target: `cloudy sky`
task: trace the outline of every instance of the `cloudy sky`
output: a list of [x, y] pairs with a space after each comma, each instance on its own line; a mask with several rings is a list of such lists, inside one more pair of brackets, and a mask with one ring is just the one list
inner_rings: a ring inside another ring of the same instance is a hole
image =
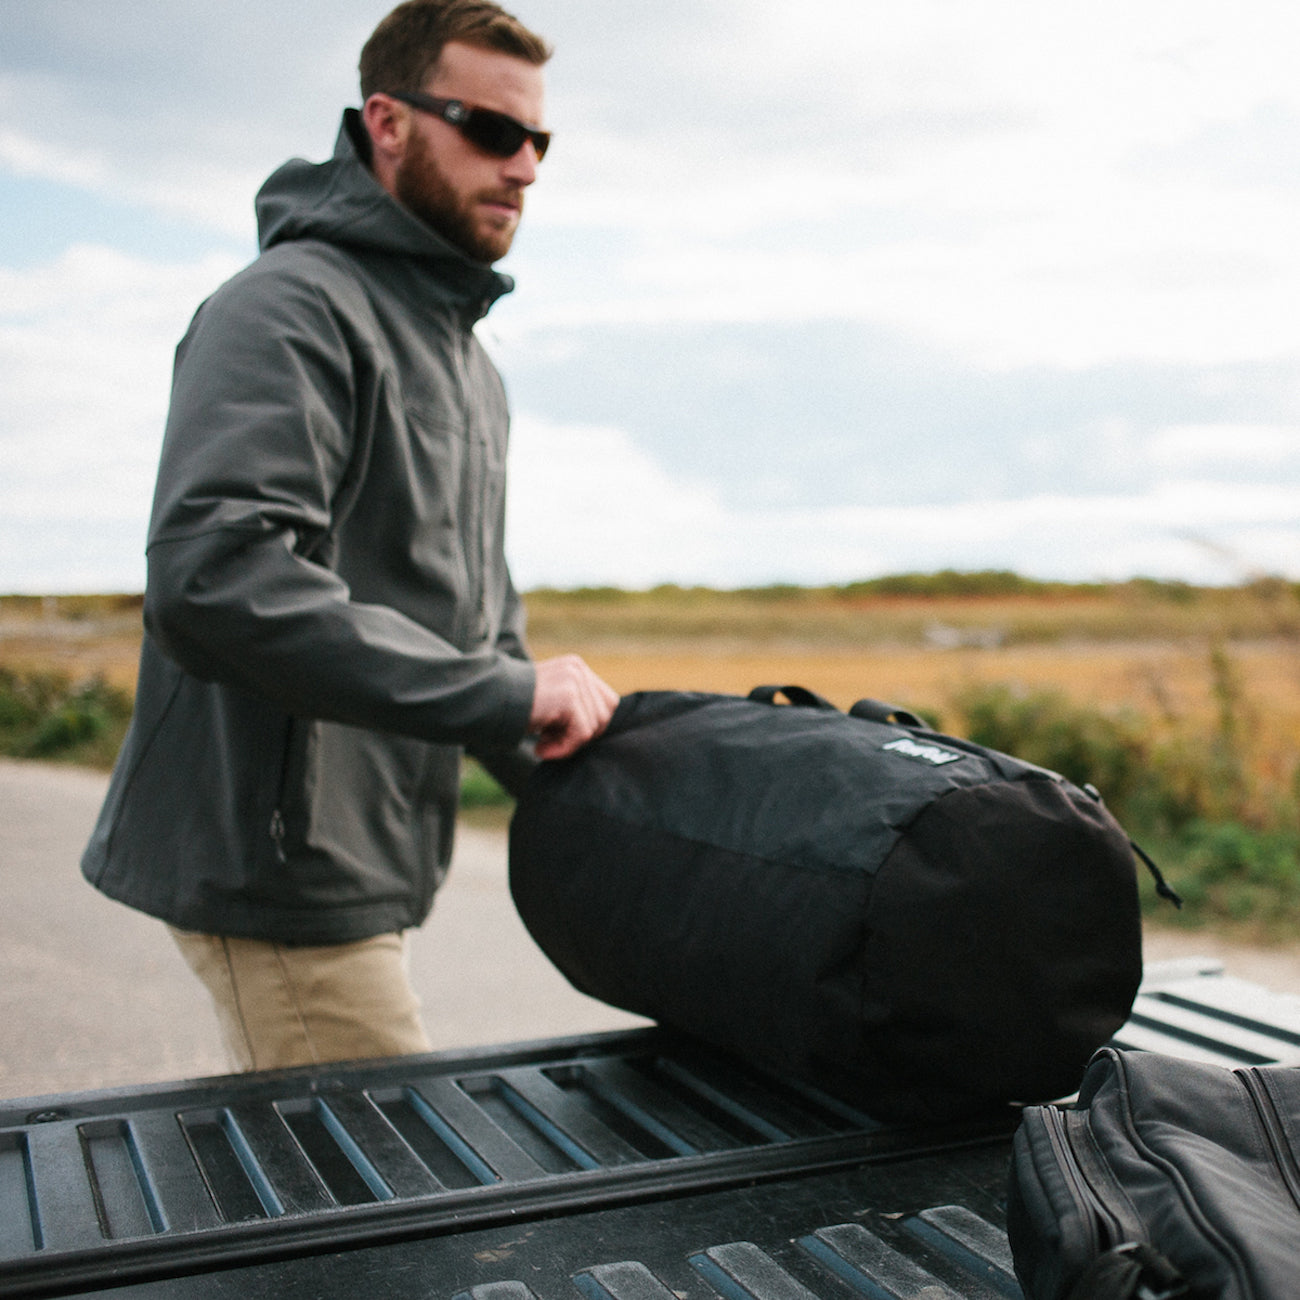
[[[907, 570], [1009, 568], [1038, 577], [1123, 578], [1135, 573], [1213, 583], [1300, 570], [1300, 99], [1292, 0], [1096, 0], [1080, 6], [1013, 0], [827, 0], [810, 10], [772, 0], [521, 0], [514, 10], [558, 46], [549, 71], [548, 118], [557, 135], [506, 268], [519, 283], [481, 328], [505, 375], [515, 413], [509, 550], [520, 585], [836, 582]], [[389, 1], [0, 0], [0, 591], [136, 590], [174, 345], [201, 298], [256, 253], [251, 201], [262, 178], [288, 156], [327, 157], [342, 107], [356, 102], [355, 55]]]

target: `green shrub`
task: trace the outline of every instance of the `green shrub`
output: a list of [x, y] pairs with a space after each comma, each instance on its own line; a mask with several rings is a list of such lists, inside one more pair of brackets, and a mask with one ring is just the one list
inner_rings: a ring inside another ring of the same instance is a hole
[[964, 722], [964, 733], [972, 740], [1060, 773], [1079, 786], [1092, 785], [1101, 791], [1108, 805], [1121, 819], [1136, 806], [1153, 803], [1149, 764], [1150, 755], [1141, 719], [1130, 713], [1110, 714], [1075, 706], [1062, 694], [1050, 691], [1022, 692], [1002, 684], [975, 687], [958, 697], [956, 703]]
[[509, 809], [513, 803], [511, 797], [481, 765], [471, 758], [465, 758], [462, 762], [460, 804], [461, 809]]
[[[1236, 822], [1198, 822], [1190, 824], [1178, 835], [1152, 846], [1166, 865], [1185, 906], [1178, 915], [1162, 910], [1155, 912], [1163, 921], [1194, 927], [1209, 925], [1242, 931], [1248, 939], [1294, 938], [1296, 916], [1300, 913], [1300, 830], [1283, 828], [1261, 830]], [[1153, 892], [1144, 889], [1143, 904], [1154, 908]]]
[[[1261, 831], [1236, 823], [1215, 823], [1197, 822], [1188, 827], [1182, 837], [1186, 863], [1208, 886], [1228, 882], [1288, 891], [1295, 889], [1300, 871], [1300, 832], [1281, 830]], [[1300, 898], [1293, 898], [1292, 903], [1300, 903]]]
[[836, 589], [846, 596], [889, 596], [933, 599], [937, 598], [1002, 597], [1055, 593], [1064, 589], [1063, 585], [1026, 578], [1012, 571], [1000, 570], [963, 571], [945, 569], [937, 572], [898, 574], [846, 584]]
[[1006, 685], [979, 686], [959, 697], [958, 704], [969, 738], [1058, 772], [1078, 784], [1094, 784], [1126, 831], [1158, 861], [1186, 904], [1180, 918], [1157, 901], [1151, 884], [1141, 872], [1144, 905], [1166, 920], [1193, 925], [1227, 923], [1267, 937], [1293, 928], [1300, 909], [1300, 771], [1285, 786], [1265, 791], [1251, 775], [1244, 748], [1250, 733], [1248, 712], [1230, 659], [1220, 650], [1210, 658], [1218, 716], [1210, 735], [1185, 730], [1161, 737], [1141, 718], [1123, 711], [1105, 712], [1073, 704], [1058, 692], [1023, 692]]
[[108, 684], [101, 676], [74, 683], [67, 675], [53, 672], [20, 673], [0, 668], [0, 753], [11, 757], [52, 759], [79, 762], [101, 767], [111, 766], [132, 715], [131, 695]]

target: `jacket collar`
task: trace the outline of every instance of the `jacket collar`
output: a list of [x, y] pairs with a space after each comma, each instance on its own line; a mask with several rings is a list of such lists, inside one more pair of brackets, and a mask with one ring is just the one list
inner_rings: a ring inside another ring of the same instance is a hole
[[514, 287], [513, 278], [473, 259], [429, 227], [384, 190], [369, 169], [370, 142], [358, 111], [349, 107], [344, 113], [332, 158], [318, 165], [295, 157], [267, 178], [256, 199], [260, 246], [264, 251], [278, 244], [301, 239], [315, 239], [361, 252], [369, 251], [410, 260], [436, 279], [444, 295], [448, 292], [481, 317], [495, 300]]

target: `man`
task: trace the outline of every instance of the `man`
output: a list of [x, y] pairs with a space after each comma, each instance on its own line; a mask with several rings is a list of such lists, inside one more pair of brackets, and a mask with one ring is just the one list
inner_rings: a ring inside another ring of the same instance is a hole
[[247, 1069], [426, 1050], [429, 1045], [403, 967], [403, 931], [424, 921], [450, 857], [462, 747], [514, 788], [536, 760], [565, 757], [605, 729], [617, 697], [576, 655], [532, 664], [524, 651], [522, 610], [503, 558], [507, 410], [502, 386], [471, 328], [512, 282], [490, 266], [508, 251], [548, 139], [542, 122], [544, 42], [487, 0], [407, 0], [379, 25], [361, 53], [363, 110], [346, 112], [333, 159], [318, 166], [294, 159], [272, 175], [257, 198], [261, 256], [202, 305], [179, 349], [149, 537], [144, 639], [134, 719], [82, 869], [107, 895], [167, 921], [188, 962], [213, 993], [232, 1064]]

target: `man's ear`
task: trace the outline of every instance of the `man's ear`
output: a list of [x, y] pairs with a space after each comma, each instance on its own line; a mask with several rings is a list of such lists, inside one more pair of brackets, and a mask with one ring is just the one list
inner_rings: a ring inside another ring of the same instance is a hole
[[366, 100], [362, 110], [362, 119], [372, 144], [372, 164], [376, 177], [387, 187], [389, 178], [405, 154], [411, 126], [411, 112], [406, 106], [385, 94], [375, 93]]

